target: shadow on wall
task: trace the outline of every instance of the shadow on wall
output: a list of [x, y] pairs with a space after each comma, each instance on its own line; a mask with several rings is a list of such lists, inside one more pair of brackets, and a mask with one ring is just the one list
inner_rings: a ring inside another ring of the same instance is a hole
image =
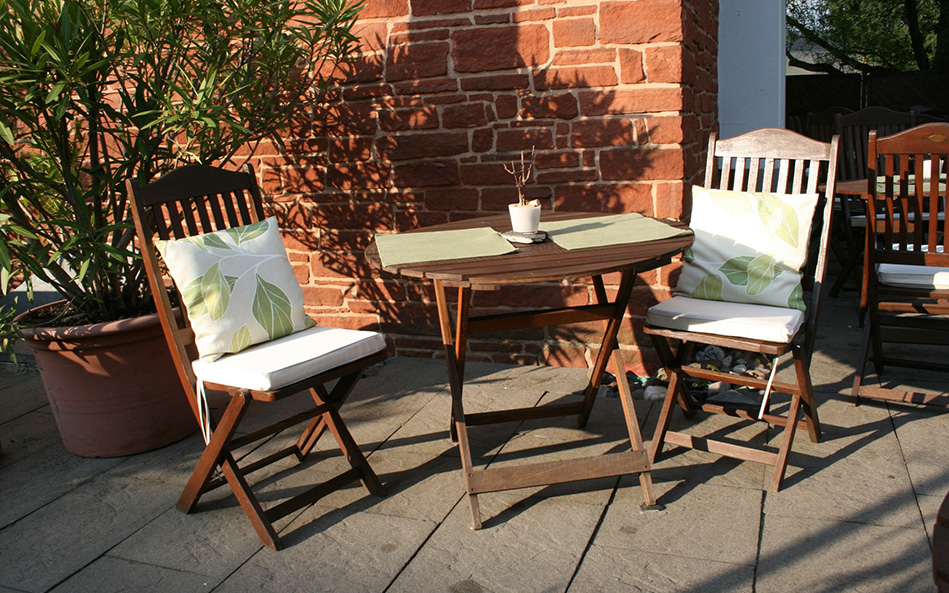
[[[634, 102], [665, 100], [616, 89], [624, 75], [612, 66], [557, 67], [550, 52], [551, 23], [514, 23], [515, 9], [494, 15], [505, 22], [473, 25], [470, 7], [450, 15], [427, 15], [415, 0], [409, 21], [384, 13], [386, 3], [369, 3], [359, 26], [364, 52], [348, 69], [332, 103], [315, 107], [299, 124], [296, 137], [287, 139], [287, 154], [264, 157], [260, 166], [264, 190], [272, 199], [313, 315], [328, 325], [379, 328], [390, 336], [391, 352], [436, 357], [441, 350], [433, 292], [429, 286], [372, 268], [363, 254], [376, 232], [394, 232], [504, 212], [518, 194], [504, 164], [519, 158], [521, 151], [535, 150], [535, 176], [526, 193], [551, 211], [637, 212], [677, 217], [682, 213], [683, 150], [659, 146], [668, 125], [682, 126], [682, 119], [631, 115]], [[600, 329], [587, 324], [567, 328], [527, 330], [472, 341], [471, 360], [586, 366], [591, 355], [584, 346]], [[514, 302], [546, 307], [586, 304], [594, 300], [588, 278], [569, 282], [507, 287], [492, 293], [475, 293], [474, 314], [513, 309]], [[629, 313], [638, 317], [656, 300], [655, 287], [668, 282], [668, 271], [648, 274], [637, 285]], [[624, 331], [622, 344], [639, 344], [632, 331]]]

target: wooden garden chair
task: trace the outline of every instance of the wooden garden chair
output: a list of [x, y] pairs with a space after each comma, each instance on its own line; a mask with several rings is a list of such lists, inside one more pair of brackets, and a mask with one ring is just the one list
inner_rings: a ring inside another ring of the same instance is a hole
[[[385, 340], [380, 333], [315, 326], [302, 310], [302, 290], [296, 282], [274, 220], [265, 218], [256, 177], [250, 164], [238, 172], [200, 165], [188, 165], [176, 169], [144, 187], [129, 179], [126, 186], [133, 208], [134, 221], [149, 281], [168, 344], [180, 378], [207, 444], [177, 504], [180, 511], [192, 513], [202, 495], [227, 483], [264, 544], [276, 550], [282, 546], [273, 522], [358, 479], [372, 494], [383, 495], [383, 488], [337, 412], [366, 368], [387, 358]], [[292, 455], [302, 462], [328, 427], [351, 468], [338, 476], [264, 509], [246, 477]], [[277, 402], [297, 393], [312, 399], [312, 404], [262, 428], [238, 435], [242, 422], [266, 410], [261, 404]], [[258, 460], [239, 463], [235, 451], [302, 424], [306, 425], [295, 442]], [[220, 417], [214, 418], [207, 408], [207, 393], [225, 393], [229, 400]], [[214, 263], [203, 275], [189, 282], [183, 278], [187, 264]], [[245, 322], [233, 332], [233, 339], [215, 333], [228, 321]], [[187, 309], [175, 315], [167, 287], [173, 288]], [[220, 343], [228, 353], [214, 353], [214, 344]], [[239, 310], [238, 303], [249, 304], [252, 311]], [[331, 391], [324, 385], [337, 379]], [[162, 262], [156, 248], [164, 248]], [[251, 341], [260, 342], [240, 350]], [[256, 341], [254, 332], [264, 337]]]
[[[686, 256], [674, 297], [650, 308], [644, 333], [650, 336], [670, 380], [650, 449], [650, 460], [654, 462], [666, 443], [774, 466], [771, 490], [780, 489], [796, 428], [805, 426], [812, 441], [818, 442], [821, 431], [809, 371], [816, 331], [830, 230], [836, 170], [837, 136], [826, 144], [783, 129], [763, 129], [725, 140], [710, 136], [704, 188], [693, 188], [692, 228], [696, 233], [695, 242]], [[668, 430], [676, 401], [689, 418], [698, 410], [785, 427], [777, 452]], [[691, 365], [697, 345], [711, 345], [770, 357], [776, 370], [778, 357], [790, 352], [795, 382], [786, 383], [768, 379]], [[760, 405], [748, 406], [698, 401], [685, 382], [691, 378], [764, 390]], [[774, 273], [769, 254], [791, 248], [792, 253], [778, 266], [789, 282], [778, 283], [759, 293], [762, 278]], [[791, 394], [786, 414], [772, 413], [771, 392]], [[818, 242], [814, 262], [807, 266], [809, 236]], [[805, 421], [797, 420], [802, 407]], [[781, 213], [794, 210], [794, 218]]]
[[[868, 178], [867, 162], [869, 132], [875, 130], [881, 136], [890, 135], [914, 126], [917, 115], [912, 111], [904, 112], [892, 110], [881, 106], [871, 106], [852, 113], [841, 113], [836, 116], [836, 133], [840, 135], [840, 154], [838, 164], [838, 181], [845, 181]], [[866, 225], [866, 213], [861, 198], [853, 196], [841, 195], [838, 199], [841, 213], [838, 226], [844, 240], [845, 254], [841, 261], [841, 269], [830, 290], [831, 296], [836, 296], [861, 261], [863, 242], [863, 235]]]
[[[868, 228], [862, 283], [862, 299], [866, 306], [863, 338], [852, 391], [856, 403], [865, 398], [949, 406], [949, 397], [866, 384], [868, 359], [872, 358], [876, 375], [881, 379], [885, 365], [949, 372], [945, 348], [931, 349], [930, 346], [949, 346], [949, 234], [946, 227], [946, 164], [949, 157], [949, 123], [927, 123], [890, 136], [881, 137], [875, 132], [869, 133], [868, 172], [868, 210], [876, 224]], [[906, 344], [926, 345], [930, 353], [941, 353], [938, 358], [908, 355]]]

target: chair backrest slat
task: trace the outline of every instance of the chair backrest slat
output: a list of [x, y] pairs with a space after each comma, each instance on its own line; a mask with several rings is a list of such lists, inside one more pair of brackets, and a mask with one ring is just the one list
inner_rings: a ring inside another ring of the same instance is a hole
[[196, 380], [190, 364], [196, 354], [193, 347], [194, 337], [189, 321], [182, 310], [176, 317], [165, 284], [179, 291], [170, 277], [164, 274], [154, 243], [155, 239], [180, 239], [198, 234], [216, 231], [254, 223], [263, 219], [262, 198], [252, 166], [248, 164], [240, 171], [230, 171], [203, 165], [188, 165], [174, 170], [151, 183], [141, 187], [134, 179], [129, 179], [126, 184], [133, 208], [138, 240], [141, 248], [152, 291], [165, 333], [182, 382], [193, 408], [197, 405], [195, 391]]
[[946, 196], [945, 162], [949, 154], [949, 123], [928, 123], [888, 136], [872, 131], [868, 135], [868, 178], [869, 208], [874, 231], [868, 239], [868, 245], [872, 250], [873, 263], [892, 263], [937, 266], [949, 266], [949, 247], [947, 243]]
[[863, 179], [867, 177], [868, 138], [870, 130], [876, 130], [880, 136], [893, 134], [915, 125], [916, 112], [901, 112], [878, 106], [873, 106], [851, 113], [843, 113], [836, 115], [836, 131], [841, 137], [841, 150], [839, 180]]
[[807, 274], [812, 290], [807, 306], [808, 316], [805, 337], [807, 352], [812, 351], [819, 311], [821, 289], [826, 266], [826, 256], [830, 238], [833, 197], [836, 185], [837, 162], [839, 138], [835, 136], [828, 142], [821, 142], [785, 129], [760, 129], [733, 138], [720, 140], [712, 133], [709, 142], [705, 186], [712, 189], [727, 189], [737, 191], [760, 191], [786, 194], [821, 193], [811, 235], [820, 232], [816, 261], [809, 264]]

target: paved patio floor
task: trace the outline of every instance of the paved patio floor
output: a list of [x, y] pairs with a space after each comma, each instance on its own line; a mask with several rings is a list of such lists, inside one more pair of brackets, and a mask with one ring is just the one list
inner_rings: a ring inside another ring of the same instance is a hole
[[[850, 388], [859, 337], [853, 296], [828, 300], [813, 369], [825, 439], [814, 445], [803, 432], [796, 439], [784, 488], [777, 494], [766, 491], [770, 471], [762, 465], [721, 459], [711, 453], [667, 451], [652, 474], [665, 511], [640, 512], [641, 493], [637, 479], [629, 477], [481, 495], [484, 529], [472, 532], [457, 453], [447, 437], [449, 400], [445, 368], [440, 360], [400, 358], [370, 370], [342, 413], [389, 492], [386, 498], [371, 497], [357, 486], [335, 493], [279, 523], [288, 547], [279, 553], [262, 547], [234, 499], [221, 489], [204, 497], [195, 514], [183, 515], [173, 506], [201, 450], [199, 434], [153, 452], [122, 458], [84, 459], [64, 452], [36, 371], [8, 365], [0, 371], [0, 592], [131, 591], [179, 592], [306, 591], [491, 593], [648, 591], [653, 592], [932, 592], [931, 534], [937, 508], [949, 487], [949, 411], [872, 403], [853, 408], [843, 394]], [[586, 430], [577, 430], [572, 418], [472, 428], [471, 434], [478, 464], [514, 465], [526, 455], [551, 459], [625, 447], [619, 400], [601, 398]], [[585, 370], [469, 363], [466, 401], [470, 410], [529, 405], [571, 397], [585, 385]], [[341, 468], [342, 459], [326, 451], [307, 460], [308, 470], [265, 476], [265, 501], [277, 499], [310, 480]], [[751, 438], [763, 443], [775, 433], [754, 425], [734, 432], [725, 418], [712, 416], [689, 429]], [[651, 437], [659, 406], [638, 400], [637, 409], [647, 442]], [[942, 389], [940, 377], [908, 376], [931, 389]]]

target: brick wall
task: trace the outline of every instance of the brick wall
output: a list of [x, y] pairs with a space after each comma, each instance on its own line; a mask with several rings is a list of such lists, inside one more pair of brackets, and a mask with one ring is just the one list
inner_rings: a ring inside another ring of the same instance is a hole
[[[528, 192], [549, 210], [568, 211], [635, 212], [673, 218], [687, 216], [686, 183], [698, 180], [704, 165], [704, 147], [716, 113], [716, 69], [717, 1], [707, 0], [368, 0], [357, 27], [365, 53], [340, 88], [336, 102], [317, 111], [281, 154], [262, 146], [259, 166], [264, 190], [274, 202], [310, 313], [323, 324], [381, 330], [387, 333], [391, 352], [396, 355], [441, 356], [432, 288], [370, 268], [362, 254], [375, 232], [391, 232], [505, 211], [517, 194], [503, 166], [522, 150], [536, 149], [536, 178]], [[470, 360], [587, 366], [597, 350], [598, 323], [479, 337], [469, 345]], [[594, 301], [588, 278], [568, 282], [513, 287], [474, 293], [473, 314], [511, 309], [513, 305], [554, 306], [587, 304]], [[640, 326], [645, 309], [668, 291], [672, 267], [644, 274], [637, 283], [620, 340], [631, 369], [654, 368], [650, 350], [640, 351], [641, 336], [632, 328]], [[615, 289], [618, 274], [606, 280]]]

